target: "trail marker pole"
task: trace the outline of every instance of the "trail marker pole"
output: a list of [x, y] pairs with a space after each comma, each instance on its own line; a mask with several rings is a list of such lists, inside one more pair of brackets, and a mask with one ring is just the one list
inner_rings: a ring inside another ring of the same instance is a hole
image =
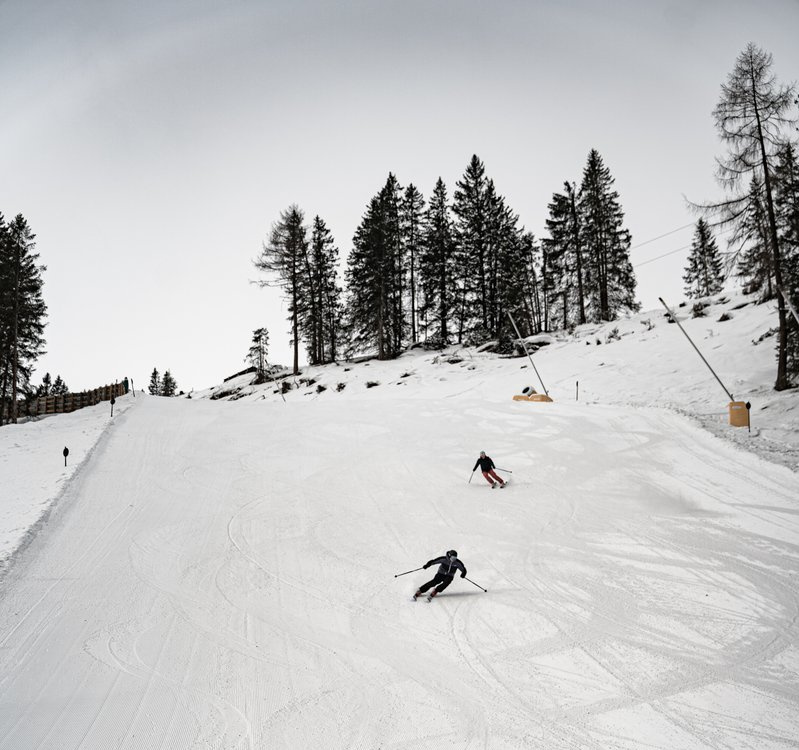
[[67, 465], [67, 458], [69, 454], [69, 450], [68, 447], [64, 447], [63, 452], [64, 460], [64, 464], [66, 468]]
[[541, 378], [523, 339], [521, 335], [514, 319], [510, 312], [508, 311], [508, 316], [529, 360], [540, 382], [546, 396], [548, 396], [548, 392]]
[[115, 398], [113, 396], [110, 401], [111, 405], [111, 417], [113, 417], [113, 414], [115, 402]]

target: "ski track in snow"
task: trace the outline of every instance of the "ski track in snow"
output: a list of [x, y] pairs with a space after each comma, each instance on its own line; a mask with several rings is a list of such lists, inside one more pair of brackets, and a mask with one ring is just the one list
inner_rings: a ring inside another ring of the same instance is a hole
[[[334, 402], [244, 404], [145, 398], [123, 414], [67, 489], [45, 527], [16, 560], [0, 589], [0, 750], [178, 748], [493, 748], [778, 750], [795, 747], [799, 731], [799, 497], [797, 476], [718, 440], [677, 415], [654, 409], [490, 401], [476, 385], [450, 398], [414, 397]], [[411, 593], [433, 570], [393, 578], [452, 547], [458, 548], [472, 578], [489, 593], [459, 578], [432, 603], [408, 601]], [[467, 480], [480, 448], [514, 471], [508, 489], [491, 491], [479, 473]]]

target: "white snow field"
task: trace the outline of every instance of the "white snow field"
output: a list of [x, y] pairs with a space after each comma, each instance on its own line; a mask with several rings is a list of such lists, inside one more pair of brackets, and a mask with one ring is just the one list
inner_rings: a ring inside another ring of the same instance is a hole
[[[470, 353], [462, 363], [446, 364], [433, 353], [317, 371], [329, 389], [292, 390], [284, 400], [271, 385], [237, 391], [235, 400], [129, 398], [77, 472], [63, 484], [48, 516], [12, 559], [0, 583], [0, 750], [347, 748], [534, 748], [544, 750], [772, 750], [798, 747], [799, 724], [799, 475], [715, 435], [675, 411], [628, 404], [647, 388], [624, 373], [675, 371], [660, 389], [673, 395], [699, 371], [676, 327], [658, 324], [634, 356], [631, 336], [600, 347], [553, 345], [535, 355], [543, 376], [552, 375], [554, 404], [513, 402], [511, 395], [533, 379], [520, 361]], [[430, 604], [410, 598], [432, 570], [394, 576], [455, 547], [477, 586], [459, 578]], [[578, 376], [595, 384], [592, 404], [566, 396], [567, 371], [601, 352], [617, 375], [603, 380], [591, 359]], [[65, 431], [76, 414], [0, 431], [0, 435], [36, 455], [42, 427]], [[795, 433], [785, 415], [796, 405], [796, 391], [775, 396], [759, 421], [780, 427], [781, 440]], [[512, 473], [507, 489], [491, 489], [472, 467], [481, 448]], [[41, 485], [11, 468], [5, 485], [16, 492]], [[700, 385], [687, 387], [696, 414], [712, 410]], [[615, 380], [619, 404], [598, 403], [597, 393]], [[774, 374], [765, 361], [749, 369]], [[716, 419], [716, 432], [732, 433]]]

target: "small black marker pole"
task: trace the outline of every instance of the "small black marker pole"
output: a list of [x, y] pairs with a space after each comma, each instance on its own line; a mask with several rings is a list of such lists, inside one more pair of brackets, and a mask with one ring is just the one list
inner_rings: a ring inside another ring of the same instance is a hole
[[68, 458], [69, 451], [68, 447], [64, 447], [63, 452], [65, 467], [67, 466], [67, 456]]

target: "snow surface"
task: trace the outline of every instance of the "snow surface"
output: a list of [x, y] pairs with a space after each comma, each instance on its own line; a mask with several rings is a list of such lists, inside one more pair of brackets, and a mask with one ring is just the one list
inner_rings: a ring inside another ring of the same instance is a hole
[[[773, 309], [749, 305], [718, 324], [719, 313], [742, 302], [736, 299], [684, 324], [737, 398], [752, 400], [752, 433], [726, 426], [726, 397], [676, 327], [655, 313], [553, 339], [533, 356], [555, 403], [513, 402], [523, 385], [539, 386], [527, 362], [469, 350], [440, 353], [411, 352], [392, 363], [368, 362], [307, 370], [305, 384], [284, 394], [239, 379], [189, 399], [120, 398], [113, 421], [100, 407], [0, 430], [4, 494], [2, 523], [7, 568], [0, 584], [0, 746], [3, 750], [119, 748], [678, 748], [796, 748], [799, 735], [799, 488], [795, 391], [773, 393], [773, 338], [752, 345], [773, 323]], [[431, 604], [409, 600], [429, 571], [395, 577], [454, 546], [474, 584], [459, 578]], [[492, 490], [472, 467], [481, 448], [511, 475], [509, 488]], [[66, 443], [80, 468], [67, 477], [60, 452]], [[616, 325], [622, 338], [606, 343]]]

